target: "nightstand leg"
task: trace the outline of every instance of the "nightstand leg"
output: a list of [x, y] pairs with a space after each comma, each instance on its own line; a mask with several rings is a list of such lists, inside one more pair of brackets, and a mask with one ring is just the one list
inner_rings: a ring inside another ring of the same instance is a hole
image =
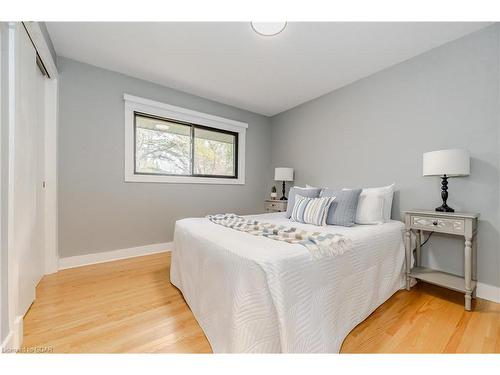
[[464, 263], [465, 283], [465, 310], [469, 311], [471, 310], [472, 288], [472, 238], [466, 238], [465, 243]]
[[416, 264], [417, 266], [421, 266], [421, 232], [422, 231], [418, 230], [416, 232]]
[[410, 288], [410, 282], [411, 260], [411, 231], [410, 229], [406, 229], [405, 234], [405, 245], [404, 243], [405, 249], [406, 271], [406, 288], [409, 292]]
[[[473, 281], [477, 281], [477, 233], [473, 235], [472, 242], [472, 279]], [[474, 288], [472, 297], [476, 299], [476, 294], [477, 288], [478, 287]]]

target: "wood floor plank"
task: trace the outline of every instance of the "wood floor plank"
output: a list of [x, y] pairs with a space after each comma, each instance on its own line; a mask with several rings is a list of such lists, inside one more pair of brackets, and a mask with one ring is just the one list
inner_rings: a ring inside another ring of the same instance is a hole
[[[179, 291], [169, 283], [170, 252], [145, 256], [65, 270], [44, 277], [37, 288], [37, 298], [24, 320], [24, 347], [52, 347], [56, 353], [211, 353], [209, 343]], [[420, 283], [409, 292], [400, 290], [352, 331], [343, 343], [342, 353], [500, 353], [500, 305], [479, 299], [475, 300], [473, 312], [466, 312], [463, 308], [463, 298], [461, 294], [437, 287]]]

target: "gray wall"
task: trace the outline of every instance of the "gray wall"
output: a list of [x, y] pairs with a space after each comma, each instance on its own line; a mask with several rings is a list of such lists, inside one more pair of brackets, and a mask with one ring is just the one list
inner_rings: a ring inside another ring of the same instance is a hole
[[[263, 202], [268, 192], [271, 170], [270, 120], [266, 117], [238, 109], [120, 74], [64, 58], [58, 58], [60, 77], [60, 108], [58, 184], [59, 190], [59, 252], [61, 257], [65, 257], [172, 241], [175, 220], [186, 217], [193, 217], [220, 212], [233, 212], [243, 214], [263, 212]], [[173, 184], [149, 183], [124, 183], [124, 93], [130, 94], [248, 123], [246, 150], [246, 185]]]
[[[413, 208], [433, 208], [440, 205], [440, 179], [436, 177], [422, 177], [422, 152], [450, 148], [467, 148], [472, 154], [471, 176], [449, 180], [450, 205], [458, 210], [480, 212], [478, 271], [479, 282], [500, 286], [499, 226], [499, 103], [499, 27], [495, 25], [433, 50], [276, 116], [272, 120], [272, 166], [293, 166], [296, 171], [296, 184], [334, 187], [379, 186], [397, 182], [397, 189], [393, 209], [393, 218], [399, 219], [402, 210]], [[435, 235], [424, 249], [425, 262], [446, 271], [459, 274], [463, 272], [462, 256], [463, 242], [454, 238], [445, 238]]]

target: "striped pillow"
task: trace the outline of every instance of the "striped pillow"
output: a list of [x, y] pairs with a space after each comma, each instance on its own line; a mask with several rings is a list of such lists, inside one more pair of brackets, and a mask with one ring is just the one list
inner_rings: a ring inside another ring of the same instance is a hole
[[297, 194], [295, 197], [295, 202], [290, 219], [293, 221], [320, 226], [326, 225], [326, 219], [329, 208], [335, 197], [309, 198]]

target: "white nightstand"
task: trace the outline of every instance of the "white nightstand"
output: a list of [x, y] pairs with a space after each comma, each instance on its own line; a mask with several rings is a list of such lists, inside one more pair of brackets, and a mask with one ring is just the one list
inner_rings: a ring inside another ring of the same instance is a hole
[[285, 212], [287, 209], [287, 200], [270, 200], [270, 199], [265, 201], [265, 208], [266, 212]]
[[[410, 211], [405, 211], [405, 229], [406, 271], [406, 289], [410, 291], [410, 284], [411, 278], [418, 279], [433, 284], [464, 293], [465, 295], [465, 310], [471, 310], [471, 299], [476, 287], [477, 281], [476, 271], [477, 245], [476, 239], [479, 214], [475, 213], [458, 213], [440, 212], [424, 210], [412, 210]], [[441, 233], [463, 236], [465, 240], [464, 255], [464, 277], [459, 276], [435, 270], [421, 266], [421, 231]], [[416, 252], [415, 267], [411, 268], [411, 236], [413, 232], [416, 236]]]

